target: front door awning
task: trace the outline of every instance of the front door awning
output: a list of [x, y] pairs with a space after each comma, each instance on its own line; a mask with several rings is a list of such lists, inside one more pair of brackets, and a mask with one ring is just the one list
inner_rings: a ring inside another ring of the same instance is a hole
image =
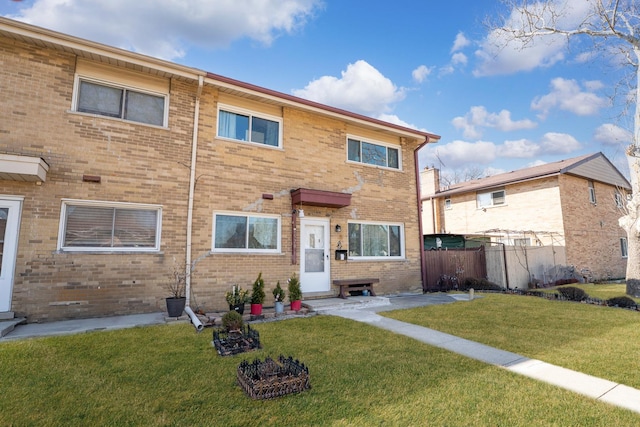
[[301, 205], [337, 208], [349, 206], [351, 201], [351, 194], [318, 190], [300, 188], [291, 191], [292, 205]]
[[49, 169], [49, 165], [40, 157], [18, 155], [0, 154], [0, 180], [5, 180], [31, 182], [42, 182], [46, 181], [46, 175]]

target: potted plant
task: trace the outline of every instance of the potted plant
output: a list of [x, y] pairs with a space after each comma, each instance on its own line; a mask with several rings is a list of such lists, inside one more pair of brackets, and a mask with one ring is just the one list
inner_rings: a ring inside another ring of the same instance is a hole
[[233, 285], [232, 291], [227, 291], [225, 295], [225, 299], [229, 305], [229, 310], [238, 312], [240, 314], [244, 314], [244, 309], [245, 303], [249, 300], [248, 296], [248, 292], [237, 285]]
[[257, 278], [253, 284], [251, 299], [251, 315], [255, 315], [258, 316], [262, 314], [262, 308], [265, 298], [264, 285], [264, 281], [262, 278], [262, 273], [260, 272]]
[[302, 294], [299, 280], [295, 273], [288, 279], [288, 286], [289, 298], [291, 305], [291, 309], [295, 311], [300, 311], [301, 307]]
[[283, 288], [281, 286], [279, 281], [278, 281], [276, 286], [273, 290], [272, 292], [274, 297], [275, 305], [275, 312], [276, 314], [285, 312], [284, 311], [284, 306], [285, 292]]
[[184, 310], [186, 303], [185, 291], [186, 289], [186, 280], [189, 274], [186, 268], [182, 269], [180, 265], [174, 260], [174, 264], [167, 283], [167, 287], [171, 296], [166, 298], [166, 302], [167, 312], [169, 317], [180, 317]]

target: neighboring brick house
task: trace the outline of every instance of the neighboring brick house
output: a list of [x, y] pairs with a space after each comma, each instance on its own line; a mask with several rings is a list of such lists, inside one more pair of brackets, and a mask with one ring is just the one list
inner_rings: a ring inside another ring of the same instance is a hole
[[621, 278], [625, 276], [627, 243], [625, 231], [618, 226], [618, 218], [622, 216], [631, 187], [627, 180], [602, 153], [596, 153], [456, 184], [440, 190], [437, 169], [422, 170], [423, 230], [425, 234], [449, 233], [491, 237], [492, 241], [511, 245], [564, 246], [567, 265], [573, 265], [578, 271], [587, 270], [593, 279]]
[[[377, 289], [381, 294], [421, 288], [422, 273], [418, 186], [417, 149], [440, 138], [436, 135], [384, 122], [191, 68], [140, 55], [0, 17], [0, 226], [5, 227], [0, 292], [0, 318], [18, 315], [33, 321], [164, 311], [171, 266], [199, 260], [189, 286], [191, 306], [207, 310], [226, 309], [224, 294], [235, 284], [248, 288], [261, 271], [266, 282], [267, 304], [272, 303], [270, 289], [295, 273], [300, 276], [304, 298], [337, 295], [332, 279], [375, 276], [381, 280]], [[334, 253], [339, 246], [349, 251], [347, 260], [336, 260]]]

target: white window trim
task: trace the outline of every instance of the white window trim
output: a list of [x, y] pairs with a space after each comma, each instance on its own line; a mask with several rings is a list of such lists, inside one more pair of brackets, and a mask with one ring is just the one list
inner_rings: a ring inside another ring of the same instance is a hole
[[[504, 189], [495, 189], [493, 190], [485, 191], [476, 193], [476, 209], [478, 210], [496, 208], [500, 207], [507, 206], [506, 196], [506, 190]], [[491, 196], [491, 204], [489, 205], [480, 206], [478, 202], [478, 196], [482, 194], [490, 194]], [[504, 194], [504, 203], [500, 204], [494, 204], [494, 200], [492, 195], [498, 192], [503, 192]]]
[[[405, 238], [404, 223], [398, 223], [379, 221], [347, 221], [347, 234], [349, 224], [377, 225], [394, 226], [400, 226], [400, 242], [401, 256], [353, 256], [349, 254], [348, 257], [349, 260], [378, 261], [384, 261], [405, 260], [406, 258]], [[347, 237], [347, 243], [348, 241], [348, 235]]]
[[595, 205], [597, 204], [597, 200], [595, 188], [595, 182], [592, 180], [588, 180], [589, 198], [590, 203]]
[[[345, 142], [345, 148], [346, 162], [348, 163], [366, 166], [369, 167], [380, 168], [392, 171], [403, 171], [403, 163], [402, 146], [394, 144], [370, 139], [351, 134], [347, 134]], [[384, 166], [376, 165], [368, 163], [355, 161], [349, 159], [349, 139], [357, 140], [361, 143], [365, 142], [370, 144], [382, 146], [395, 149], [398, 151], [398, 168], [393, 168], [388, 166]]]
[[[107, 253], [138, 252], [160, 252], [162, 215], [162, 205], [157, 205], [120, 202], [98, 201], [71, 199], [62, 199], [58, 235], [57, 250], [64, 252], [103, 252]], [[156, 246], [152, 248], [148, 247], [143, 248], [127, 247], [65, 247], [63, 246], [66, 224], [66, 207], [70, 205], [77, 206], [102, 207], [124, 209], [151, 210], [155, 210], [158, 214], [156, 226]]]
[[[147, 89], [130, 85], [123, 84], [119, 82], [109, 81], [85, 75], [77, 74], [75, 75], [72, 99], [72, 107], [71, 111], [75, 114], [83, 115], [105, 119], [118, 121], [152, 127], [155, 128], [168, 129], [169, 100], [169, 94], [167, 93], [157, 92]], [[80, 83], [81, 80], [105, 86], [121, 89], [134, 91], [164, 98], [164, 106], [163, 125], [161, 126], [143, 122], [130, 120], [102, 115], [78, 111], [78, 102]]]
[[[236, 253], [259, 254], [281, 254], [281, 246], [282, 226], [281, 215], [273, 214], [266, 214], [249, 212], [227, 211], [216, 211], [213, 213], [212, 230], [211, 252], [218, 253]], [[277, 220], [277, 245], [276, 249], [263, 249], [241, 248], [215, 248], [216, 224], [216, 215], [238, 216], [240, 217], [271, 218]]]
[[450, 210], [452, 209], [452, 205], [451, 198], [445, 198], [444, 201], [444, 206], [445, 210]]
[[[284, 118], [256, 111], [219, 103], [217, 108], [216, 125], [216, 138], [228, 141], [239, 143], [249, 144], [253, 146], [258, 146], [264, 148], [283, 150], [283, 119]], [[267, 144], [246, 140], [246, 141], [219, 135], [219, 126], [220, 110], [243, 115], [247, 115], [251, 118], [255, 117], [277, 122], [279, 123], [278, 142], [278, 146], [272, 146]]]
[[624, 206], [624, 198], [621, 192], [616, 190], [615, 194], [614, 195], [614, 201], [617, 208], [623, 208]]
[[[621, 237], [620, 240], [620, 244], [621, 254], [622, 258], [628, 258], [628, 242], [626, 237]], [[624, 243], [624, 252], [622, 251], [623, 245], [623, 241]]]

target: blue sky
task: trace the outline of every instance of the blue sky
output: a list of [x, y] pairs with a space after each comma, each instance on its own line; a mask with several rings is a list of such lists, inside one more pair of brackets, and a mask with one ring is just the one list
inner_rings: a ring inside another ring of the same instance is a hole
[[[405, 0], [388, 1], [370, 0], [95, 0], [0, 0], [0, 15], [72, 35], [153, 56], [388, 121], [442, 135], [439, 143], [425, 147], [420, 154], [421, 166], [439, 166], [445, 174], [463, 176], [466, 170], [491, 174], [601, 151], [626, 175], [628, 169], [623, 150], [631, 141], [631, 120], [620, 115], [627, 99], [616, 86], [623, 72], [608, 59], [595, 54], [586, 41], [568, 44], [562, 39], [546, 40], [524, 50], [509, 46], [497, 51], [493, 46], [494, 36], [483, 23], [489, 17], [510, 16], [499, 0], [455, 0], [440, 2]], [[554, 0], [569, 4], [578, 15], [585, 0]], [[609, 97], [618, 89], [618, 98]]]

